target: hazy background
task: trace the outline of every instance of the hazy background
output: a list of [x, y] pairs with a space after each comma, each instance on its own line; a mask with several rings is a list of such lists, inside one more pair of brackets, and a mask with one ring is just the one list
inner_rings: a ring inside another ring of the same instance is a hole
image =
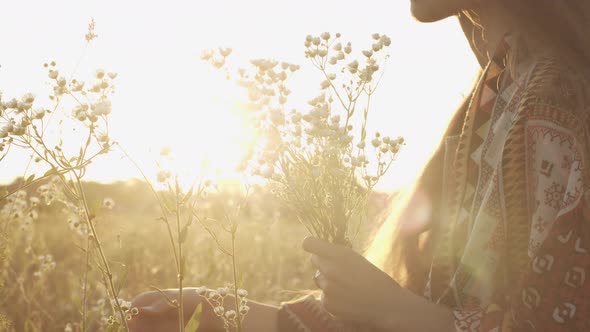
[[[390, 191], [410, 181], [428, 156], [449, 117], [473, 79], [477, 66], [454, 18], [435, 24], [419, 24], [409, 15], [409, 0], [322, 1], [232, 0], [206, 1], [76, 1], [56, 0], [52, 1], [3, 1], [0, 23], [0, 89], [9, 99], [30, 91], [36, 94], [41, 106], [49, 92], [46, 73], [41, 64], [55, 60], [64, 74], [76, 72], [76, 77], [89, 78], [97, 67], [119, 73], [111, 120], [111, 136], [125, 146], [150, 174], [156, 173], [152, 163], [160, 147], [169, 145], [175, 148], [180, 166], [190, 169], [208, 157], [214, 166], [228, 172], [239, 158], [243, 142], [248, 139], [249, 133], [243, 129], [236, 104], [236, 88], [198, 58], [201, 50], [221, 46], [233, 47], [232, 64], [240, 65], [255, 57], [269, 57], [301, 64], [305, 70], [297, 74], [291, 84], [294, 100], [305, 101], [316, 92], [320, 79], [317, 73], [305, 65], [303, 41], [307, 34], [318, 34], [324, 31], [341, 32], [344, 39], [352, 41], [355, 53], [370, 45], [370, 35], [375, 32], [388, 34], [392, 39], [391, 60], [381, 87], [374, 99], [371, 129], [406, 138], [407, 143], [394, 169], [382, 183], [380, 189]], [[139, 174], [126, 162], [113, 153], [89, 169], [88, 180], [109, 181], [134, 177]], [[22, 174], [28, 159], [22, 154], [12, 152], [10, 157], [1, 163], [0, 182], [7, 182]], [[87, 47], [84, 38], [90, 18], [95, 18], [98, 38]]]

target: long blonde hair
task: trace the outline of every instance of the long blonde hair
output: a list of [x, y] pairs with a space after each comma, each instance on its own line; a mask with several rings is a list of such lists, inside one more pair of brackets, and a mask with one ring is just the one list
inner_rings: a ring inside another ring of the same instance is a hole
[[[421, 293], [427, 277], [439, 229], [438, 220], [442, 190], [442, 173], [444, 153], [444, 137], [459, 133], [470, 97], [468, 97], [452, 119], [441, 141], [415, 182], [413, 187], [396, 200], [388, 217], [375, 234], [374, 238], [366, 253], [367, 258], [398, 281], [401, 285]], [[481, 0], [485, 1], [496, 1], [502, 8], [516, 27], [514, 33], [517, 52], [526, 52], [533, 53], [540, 48], [549, 51], [563, 64], [590, 79], [590, 0]], [[429, 216], [425, 227], [411, 227], [416, 223], [423, 223], [423, 213], [416, 214], [416, 210], [421, 211], [428, 211]], [[477, 30], [476, 10], [462, 13], [471, 18]], [[508, 71], [511, 64], [516, 57], [512, 53], [508, 59]]]

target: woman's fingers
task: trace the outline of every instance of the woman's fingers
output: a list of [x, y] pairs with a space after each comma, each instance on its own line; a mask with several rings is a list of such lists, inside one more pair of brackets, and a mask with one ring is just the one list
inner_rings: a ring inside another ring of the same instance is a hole
[[346, 282], [348, 277], [350, 277], [346, 271], [346, 266], [341, 264], [336, 263], [330, 260], [328, 260], [314, 254], [313, 256], [312, 254], [310, 260], [312, 264], [321, 274], [330, 279], [336, 280], [340, 282]]
[[350, 257], [352, 250], [344, 246], [331, 244], [325, 241], [320, 240], [314, 237], [306, 237], [304, 240], [302, 245], [304, 250], [313, 254], [326, 258], [337, 261], [343, 261]]

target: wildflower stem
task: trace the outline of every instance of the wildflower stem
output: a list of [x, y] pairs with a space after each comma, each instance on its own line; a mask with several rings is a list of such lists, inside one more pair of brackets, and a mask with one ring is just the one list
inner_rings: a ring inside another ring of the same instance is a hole
[[92, 219], [87, 202], [87, 199], [82, 185], [80, 176], [74, 172], [74, 176], [80, 193], [81, 198], [81, 202], [84, 208], [84, 212], [95, 243], [98, 250], [100, 259], [104, 269], [104, 274], [107, 279], [108, 283], [108, 287], [115, 303], [115, 306], [120, 316], [122, 324], [125, 326], [125, 331], [129, 331], [129, 329], [125, 315], [120, 302], [117, 295], [117, 292], [114, 285], [113, 278], [108, 261], [104, 252], [94, 225]]
[[85, 269], [84, 276], [82, 308], [82, 332], [86, 332], [87, 307], [87, 303], [88, 281], [89, 267], [90, 245], [90, 239], [87, 237]]
[[183, 285], [184, 269], [182, 245], [183, 244], [181, 231], [182, 232], [180, 220], [180, 212], [181, 204], [179, 194], [178, 178], [176, 180], [176, 215], [178, 250], [178, 276], [179, 298], [178, 308], [179, 324], [179, 328], [180, 332], [184, 332], [184, 320]]
[[234, 228], [234, 232], [231, 233], [232, 258], [233, 280], [234, 292], [235, 308], [237, 317], [236, 318], [236, 326], [237, 332], [242, 332], [241, 323], [240, 302], [238, 294], [238, 287], [237, 268], [236, 264], [235, 245], [236, 233]]
[[162, 215], [162, 221], [166, 224], [168, 233], [170, 239], [175, 261], [178, 269], [178, 254], [177, 254], [172, 231], [169, 221], [166, 215], [168, 210], [152, 184], [144, 172], [139, 165], [120, 144], [116, 143], [121, 151], [125, 156], [135, 167], [140, 173], [154, 195], [159, 204]]

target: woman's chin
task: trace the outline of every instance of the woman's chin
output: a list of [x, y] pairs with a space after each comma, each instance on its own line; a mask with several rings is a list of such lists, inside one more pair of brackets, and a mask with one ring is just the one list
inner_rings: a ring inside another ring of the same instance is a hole
[[411, 0], [411, 12], [414, 18], [420, 22], [428, 23], [433, 22], [439, 21], [455, 14], [451, 11], [446, 11], [442, 8], [440, 8], [440, 0], [433, 1], [431, 0]]

